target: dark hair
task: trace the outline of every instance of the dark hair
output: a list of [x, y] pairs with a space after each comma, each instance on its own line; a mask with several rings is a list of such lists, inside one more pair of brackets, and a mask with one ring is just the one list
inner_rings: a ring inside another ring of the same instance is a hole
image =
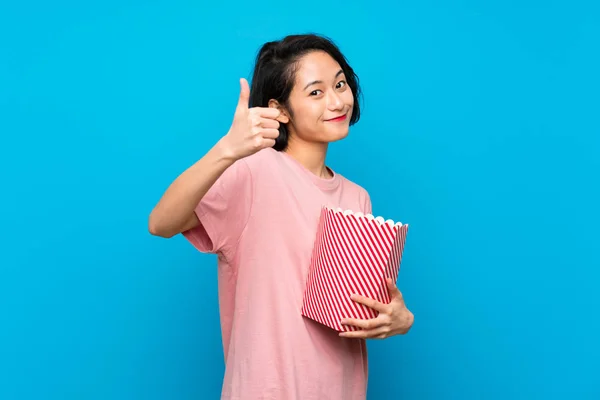
[[[323, 51], [327, 53], [340, 64], [354, 97], [354, 105], [350, 125], [356, 124], [360, 117], [359, 98], [361, 94], [358, 78], [345, 57], [333, 41], [327, 37], [314, 34], [307, 34], [303, 35], [290, 35], [278, 41], [266, 42], [257, 53], [251, 86], [249, 102], [249, 107], [268, 107], [269, 100], [274, 99], [291, 111], [289, 105], [289, 97], [293, 88], [299, 59], [310, 52], [317, 51]], [[280, 124], [280, 133], [273, 148], [278, 151], [285, 150], [288, 143], [289, 134], [287, 128], [284, 124]]]

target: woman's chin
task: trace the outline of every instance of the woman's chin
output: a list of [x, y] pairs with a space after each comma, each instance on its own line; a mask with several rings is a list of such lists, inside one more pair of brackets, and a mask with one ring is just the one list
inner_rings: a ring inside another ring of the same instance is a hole
[[329, 142], [336, 142], [340, 140], [345, 139], [348, 135], [349, 131], [347, 129], [346, 131], [334, 134], [328, 135]]
[[323, 132], [317, 135], [306, 136], [302, 138], [304, 142], [321, 143], [330, 143], [339, 141], [345, 138], [349, 135], [349, 130], [347, 126], [345, 129], [339, 129], [333, 130], [331, 129], [326, 132]]
[[326, 136], [326, 138], [325, 138], [327, 142], [335, 142], [343, 139], [347, 137], [349, 133], [349, 129], [346, 128], [346, 129], [338, 131], [339, 132], [329, 132]]

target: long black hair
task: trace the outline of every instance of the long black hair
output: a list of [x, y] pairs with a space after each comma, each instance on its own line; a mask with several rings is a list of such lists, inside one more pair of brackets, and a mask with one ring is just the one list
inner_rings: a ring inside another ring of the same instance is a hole
[[[249, 107], [268, 107], [269, 100], [274, 99], [289, 110], [289, 97], [294, 85], [296, 72], [300, 58], [313, 51], [323, 51], [329, 54], [341, 67], [346, 77], [346, 81], [352, 91], [354, 99], [353, 110], [349, 125], [355, 124], [360, 118], [359, 98], [361, 94], [358, 78], [345, 57], [334, 42], [327, 37], [315, 34], [305, 34], [303, 35], [289, 35], [280, 40], [268, 42], [263, 45], [256, 56], [249, 101]], [[280, 124], [280, 133], [273, 148], [278, 151], [285, 150], [288, 144], [289, 134], [285, 124]]]

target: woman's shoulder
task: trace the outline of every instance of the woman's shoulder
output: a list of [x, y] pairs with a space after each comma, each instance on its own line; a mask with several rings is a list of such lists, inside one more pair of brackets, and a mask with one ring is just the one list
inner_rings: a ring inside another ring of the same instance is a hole
[[346, 190], [351, 190], [359, 193], [368, 195], [368, 193], [367, 189], [356, 181], [352, 180], [341, 174], [336, 172], [339, 178], [342, 182], [345, 187]]
[[271, 148], [266, 148], [255, 153], [242, 159], [244, 163], [253, 174], [259, 174], [270, 169], [274, 168], [280, 162], [279, 155], [277, 151]]
[[363, 213], [371, 213], [372, 211], [371, 200], [369, 192], [365, 187], [355, 181], [349, 179], [342, 175], [338, 174], [339, 178], [341, 179], [344, 190], [345, 195], [351, 197], [360, 204], [360, 208]]

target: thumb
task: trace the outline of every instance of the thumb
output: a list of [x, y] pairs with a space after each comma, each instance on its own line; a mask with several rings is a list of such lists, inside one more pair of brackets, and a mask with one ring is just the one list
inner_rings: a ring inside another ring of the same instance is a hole
[[240, 80], [240, 92], [237, 109], [240, 110], [248, 109], [249, 103], [250, 90], [249, 85], [246, 79], [242, 78]]
[[386, 278], [387, 287], [390, 295], [392, 299], [396, 299], [397, 298], [404, 302], [402, 294], [394, 283], [392, 279], [390, 278]]

